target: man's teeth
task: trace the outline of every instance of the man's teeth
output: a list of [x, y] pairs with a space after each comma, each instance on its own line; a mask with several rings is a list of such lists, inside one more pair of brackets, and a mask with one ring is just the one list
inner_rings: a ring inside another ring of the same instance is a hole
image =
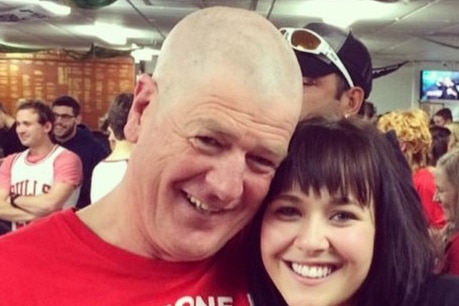
[[291, 266], [294, 272], [304, 277], [313, 278], [323, 278], [331, 274], [332, 272], [332, 268], [328, 266], [311, 266], [301, 265], [297, 263], [292, 263], [292, 265]]
[[213, 210], [206, 204], [202, 202], [196, 198], [190, 195], [188, 195], [188, 198], [191, 203], [199, 210], [203, 212], [216, 212], [219, 211], [215, 209]]

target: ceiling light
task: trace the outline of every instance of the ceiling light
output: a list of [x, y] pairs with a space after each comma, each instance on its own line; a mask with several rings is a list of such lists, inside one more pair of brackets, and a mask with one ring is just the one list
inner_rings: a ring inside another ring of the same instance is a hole
[[71, 12], [71, 8], [68, 6], [49, 1], [38, 1], [38, 4], [43, 8], [55, 15], [64, 16], [69, 15]]
[[[68, 5], [61, 4], [51, 0], [21, 0], [19, 5], [32, 5], [35, 7], [31, 8], [27, 7], [26, 9], [29, 9], [36, 13], [42, 14], [46, 13], [43, 11], [35, 12], [36, 8], [37, 10], [43, 9], [54, 16], [63, 16], [71, 14], [71, 9]], [[11, 3], [18, 4], [19, 0], [2, 0], [1, 2]], [[22, 7], [19, 8], [22, 9]]]
[[83, 25], [77, 27], [77, 31], [83, 34], [87, 35], [91, 35], [95, 36], [109, 44], [116, 45], [124, 45], [127, 43], [127, 39], [126, 30], [120, 26], [113, 24], [104, 23], [98, 22], [93, 25]]
[[319, 0], [312, 0], [304, 3], [300, 10], [297, 10], [297, 14], [305, 14], [308, 16], [320, 18], [327, 23], [342, 27], [348, 27], [357, 20], [370, 19], [377, 19], [386, 17], [397, 9], [397, 3], [384, 3], [375, 1], [361, 0], [331, 0], [327, 1]]
[[159, 55], [160, 51], [161, 50], [154, 49], [147, 47], [143, 48], [137, 49], [131, 52], [131, 56], [133, 56], [136, 63], [140, 62], [141, 61], [151, 61], [153, 56], [155, 56]]
[[96, 21], [94, 25], [93, 33], [99, 38], [111, 44], [120, 45], [126, 44], [127, 40], [126, 35], [123, 34], [123, 28], [115, 24], [111, 24], [98, 22]]
[[72, 27], [73, 31], [77, 32], [85, 36], [95, 36], [100, 39], [110, 44], [115, 45], [127, 45], [127, 38], [135, 38], [142, 37], [142, 31], [140, 30], [130, 28], [121, 26], [117, 24], [111, 23], [106, 23], [97, 21], [92, 25], [75, 25]]

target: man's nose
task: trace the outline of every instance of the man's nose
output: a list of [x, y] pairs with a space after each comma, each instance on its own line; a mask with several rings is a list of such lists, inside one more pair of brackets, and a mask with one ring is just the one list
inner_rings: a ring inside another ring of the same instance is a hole
[[211, 185], [214, 195], [220, 200], [226, 202], [237, 199], [242, 196], [244, 185], [244, 177], [247, 170], [247, 166], [245, 156], [241, 154], [229, 153], [217, 160], [212, 168], [206, 176], [207, 183]]

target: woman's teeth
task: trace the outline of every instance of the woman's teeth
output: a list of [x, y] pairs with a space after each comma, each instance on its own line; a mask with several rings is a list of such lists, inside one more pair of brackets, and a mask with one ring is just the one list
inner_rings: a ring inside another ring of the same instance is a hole
[[311, 278], [323, 278], [331, 274], [333, 270], [333, 268], [329, 266], [309, 266], [296, 263], [292, 263], [291, 266], [292, 270], [296, 273], [304, 277]]

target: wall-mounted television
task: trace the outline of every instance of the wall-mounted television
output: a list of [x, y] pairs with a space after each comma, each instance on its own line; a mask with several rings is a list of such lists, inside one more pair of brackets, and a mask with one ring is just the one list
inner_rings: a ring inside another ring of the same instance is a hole
[[435, 70], [422, 70], [420, 77], [420, 102], [459, 102], [459, 71]]

